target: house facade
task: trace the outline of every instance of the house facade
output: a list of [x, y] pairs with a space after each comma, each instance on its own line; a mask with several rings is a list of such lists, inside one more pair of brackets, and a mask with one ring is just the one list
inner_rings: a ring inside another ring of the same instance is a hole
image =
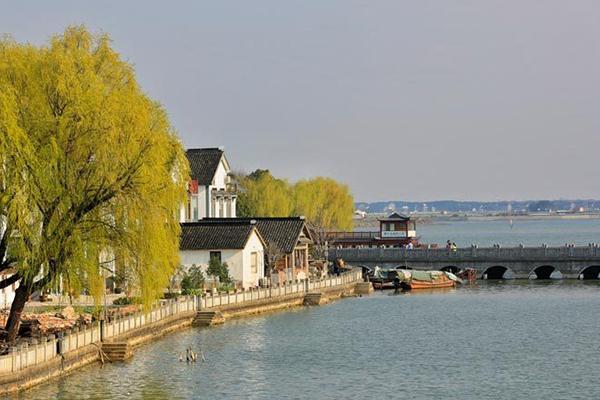
[[[272, 285], [292, 280], [303, 280], [309, 278], [309, 247], [313, 242], [309, 231], [306, 225], [304, 217], [275, 217], [269, 218], [254, 217], [250, 218], [234, 218], [235, 221], [244, 222], [255, 221], [257, 229], [265, 243], [265, 264], [274, 264], [270, 271], [265, 271], [265, 276], [270, 277]], [[218, 218], [206, 220], [216, 223], [227, 223], [228, 219]]]
[[218, 217], [223, 218], [235, 218], [236, 214], [237, 189], [231, 173], [231, 168], [222, 148], [198, 148], [196, 149], [188, 149], [186, 153], [190, 166], [191, 179], [188, 185], [187, 199], [180, 212], [180, 222], [194, 222], [206, 218]]
[[257, 287], [261, 278], [265, 278], [264, 257], [265, 243], [258, 230], [255, 221], [237, 221], [235, 219], [218, 223], [205, 220], [181, 224], [182, 230], [180, 242], [180, 262], [186, 269], [196, 265], [201, 268], [205, 275], [211, 258], [216, 258], [228, 265], [230, 275], [237, 284], [245, 289]]

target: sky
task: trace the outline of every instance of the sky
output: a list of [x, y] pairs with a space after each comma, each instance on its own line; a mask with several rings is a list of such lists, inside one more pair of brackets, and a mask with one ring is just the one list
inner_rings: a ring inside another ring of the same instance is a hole
[[22, 42], [42, 44], [70, 24], [85, 24], [91, 31], [108, 33], [123, 58], [134, 65], [141, 86], [152, 97], [163, 104], [186, 147], [223, 147], [234, 170], [270, 169], [274, 175], [292, 180], [327, 175], [348, 184], [357, 201], [458, 199], [463, 200], [508, 200], [554, 198], [600, 198], [599, 169], [600, 129], [600, 1], [474, 0], [356, 1], [352, 0], [154, 1], [0, 1], [0, 31]]

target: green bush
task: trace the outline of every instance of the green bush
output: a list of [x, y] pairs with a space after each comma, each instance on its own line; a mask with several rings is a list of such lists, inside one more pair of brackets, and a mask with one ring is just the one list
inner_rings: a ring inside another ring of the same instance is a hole
[[124, 305], [141, 304], [143, 300], [139, 297], [122, 297], [113, 301], [114, 306], [115, 305]]
[[201, 294], [205, 282], [205, 278], [203, 273], [200, 267], [194, 266], [184, 273], [181, 283], [182, 294], [187, 295], [192, 295]]
[[195, 296], [202, 295], [204, 294], [204, 290], [201, 288], [193, 288], [185, 291], [183, 294], [189, 296]]
[[218, 258], [210, 258], [209, 265], [207, 270], [207, 274], [216, 278], [219, 278], [219, 282], [223, 284], [227, 284], [232, 283], [232, 279], [229, 273], [228, 267], [227, 263], [221, 263]]
[[220, 292], [227, 292], [231, 291], [235, 289], [234, 285], [230, 283], [226, 284], [221, 284], [218, 288], [217, 290]]

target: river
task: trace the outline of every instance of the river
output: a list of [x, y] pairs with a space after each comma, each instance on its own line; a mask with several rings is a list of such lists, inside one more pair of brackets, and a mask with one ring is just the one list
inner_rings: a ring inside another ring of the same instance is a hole
[[[600, 299], [600, 283], [596, 281], [481, 281], [476, 284], [446, 291], [394, 295], [388, 292], [340, 300], [324, 306], [297, 309], [230, 321], [219, 327], [189, 329], [175, 333], [138, 349], [131, 361], [100, 366], [95, 364], [19, 394], [18, 399], [416, 399], [600, 399], [600, 386], [597, 373], [600, 369], [600, 347], [598, 343]], [[565, 241], [583, 243], [600, 239], [600, 223], [596, 221], [577, 221], [583, 232], [561, 221], [545, 222], [534, 236], [539, 243], [559, 244]], [[466, 228], [446, 229], [444, 225], [422, 226], [422, 235], [461, 242], [484, 238], [490, 222], [451, 224], [484, 224], [484, 232], [469, 233]], [[193, 364], [178, 361], [178, 354], [188, 347], [203, 352], [206, 361]], [[502, 235], [490, 236], [491, 243], [505, 243]], [[524, 242], [529, 233], [519, 236]]]

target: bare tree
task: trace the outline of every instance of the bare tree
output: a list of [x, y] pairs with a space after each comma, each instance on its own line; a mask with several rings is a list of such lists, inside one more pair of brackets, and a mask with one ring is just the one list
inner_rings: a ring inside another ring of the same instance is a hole
[[326, 260], [328, 247], [331, 243], [328, 242], [327, 230], [323, 227], [313, 223], [307, 221], [306, 225], [310, 233], [313, 243], [311, 250], [312, 255], [315, 260]]
[[285, 255], [282, 249], [272, 240], [268, 240], [265, 244], [264, 251], [265, 255], [265, 259], [267, 267], [267, 272], [270, 274], [276, 271], [277, 264]]

